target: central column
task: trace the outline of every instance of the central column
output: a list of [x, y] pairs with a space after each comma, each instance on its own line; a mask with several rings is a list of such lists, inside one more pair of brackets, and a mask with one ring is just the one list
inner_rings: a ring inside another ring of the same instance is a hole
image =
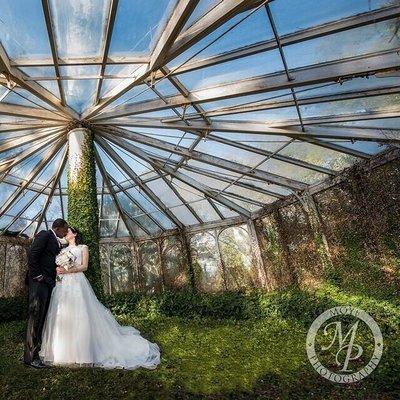
[[84, 242], [89, 248], [89, 265], [88, 269], [85, 273], [97, 295], [102, 296], [103, 292], [102, 287], [99, 254], [99, 228], [97, 194], [95, 164], [93, 135], [91, 131], [85, 128], [75, 128], [69, 132], [68, 165], [68, 221], [70, 225], [78, 229], [83, 234]]

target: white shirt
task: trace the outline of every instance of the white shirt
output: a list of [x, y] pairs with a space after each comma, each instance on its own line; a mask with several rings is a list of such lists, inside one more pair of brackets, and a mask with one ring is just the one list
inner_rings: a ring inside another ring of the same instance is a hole
[[59, 246], [60, 248], [61, 246], [61, 244], [58, 237], [54, 231], [53, 229], [50, 229], [53, 233], [56, 239]]

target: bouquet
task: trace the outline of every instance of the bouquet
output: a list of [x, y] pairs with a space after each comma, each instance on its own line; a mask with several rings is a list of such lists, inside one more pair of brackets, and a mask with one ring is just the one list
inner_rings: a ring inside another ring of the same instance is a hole
[[[69, 250], [67, 249], [63, 249], [56, 257], [56, 263], [57, 265], [62, 267], [68, 271], [69, 269], [75, 265], [76, 256]], [[57, 281], [61, 281], [62, 279], [58, 274], [57, 277]]]

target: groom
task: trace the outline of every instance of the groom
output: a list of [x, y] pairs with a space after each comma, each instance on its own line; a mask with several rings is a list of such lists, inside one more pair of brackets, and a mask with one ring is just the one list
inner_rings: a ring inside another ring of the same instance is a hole
[[47, 231], [43, 230], [37, 234], [28, 252], [28, 270], [26, 280], [29, 290], [29, 308], [28, 321], [24, 354], [23, 359], [23, 364], [36, 368], [41, 368], [45, 367], [39, 357], [42, 332], [49, 304], [52, 291], [55, 285], [56, 275], [56, 265], [55, 260], [57, 255], [61, 249], [61, 245], [59, 239], [65, 237], [68, 231], [68, 225], [66, 221], [62, 219], [56, 219], [52, 225], [52, 229]]

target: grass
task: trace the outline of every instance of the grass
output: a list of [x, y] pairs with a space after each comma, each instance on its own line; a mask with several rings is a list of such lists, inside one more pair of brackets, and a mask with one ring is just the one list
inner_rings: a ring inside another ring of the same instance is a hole
[[23, 349], [24, 322], [17, 321], [0, 324], [0, 395], [2, 399], [147, 399], [378, 399], [394, 399], [400, 397], [400, 392], [395, 384], [398, 371], [392, 370], [400, 358], [400, 338], [392, 338], [389, 348], [391, 356], [383, 358], [377, 370], [363, 381], [349, 385], [334, 384], [322, 378], [313, 370], [306, 357], [305, 344], [307, 329], [301, 321], [301, 316], [284, 318], [278, 313], [273, 313], [265, 318], [237, 321], [226, 319], [169, 317], [160, 315], [153, 318], [139, 318], [125, 315], [119, 317], [120, 323], [135, 325], [147, 339], [158, 342], [162, 350], [162, 362], [157, 370], [151, 371], [140, 369], [134, 371], [90, 369], [84, 368], [71, 369], [54, 367], [38, 371], [24, 367], [18, 361]]

